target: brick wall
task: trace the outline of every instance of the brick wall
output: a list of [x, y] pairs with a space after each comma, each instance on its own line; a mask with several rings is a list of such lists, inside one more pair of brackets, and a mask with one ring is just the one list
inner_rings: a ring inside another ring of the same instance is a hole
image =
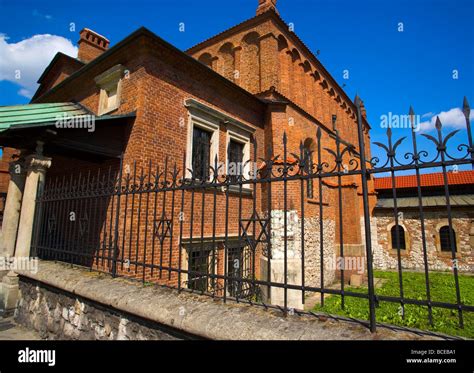
[[[259, 93], [274, 87], [280, 92], [316, 118], [321, 123], [328, 128], [332, 128], [332, 114], [337, 115], [337, 121], [339, 132], [342, 138], [358, 147], [357, 122], [355, 106], [320, 63], [274, 12], [270, 11], [235, 27], [190, 49], [188, 53], [197, 59], [206, 63], [216, 71], [253, 93]], [[367, 144], [370, 136], [366, 133]], [[235, 71], [231, 77], [229, 71]]]
[[19, 152], [12, 148], [3, 147], [2, 152], [2, 156], [0, 160], [0, 193], [6, 193], [8, 190], [8, 185], [10, 180], [9, 171], [9, 163], [15, 159], [11, 158]]
[[[158, 166], [162, 172], [167, 158], [170, 171], [175, 163], [181, 171], [186, 151], [189, 113], [183, 102], [188, 99], [194, 99], [237, 119], [253, 128], [257, 149], [252, 144], [250, 152], [253, 159], [267, 158], [279, 155], [283, 158], [282, 134], [288, 135], [287, 152], [299, 154], [302, 141], [315, 147], [317, 127], [321, 127], [322, 160], [327, 161], [329, 169], [334, 166], [334, 161], [324, 148], [337, 151], [330, 120], [332, 113], [339, 113], [338, 126], [344, 139], [356, 145], [357, 141], [353, 113], [341, 111], [339, 103], [321, 89], [326, 85], [312, 84], [310, 73], [316, 68], [307, 61], [300, 64], [292, 45], [293, 63], [284, 69], [281, 46], [283, 33], [271, 18], [248, 30], [243, 30], [217, 46], [210, 47], [205, 53], [221, 55], [221, 60], [200, 55], [199, 59], [252, 93], [271, 92], [271, 87], [277, 87], [291, 99], [287, 104], [268, 105], [221, 78], [205, 67], [183, 57], [180, 52], [165, 46], [157, 39], [141, 36], [84, 71], [80, 76], [68, 80], [37, 100], [41, 102], [77, 101], [94, 112], [98, 111], [99, 91], [93, 78], [119, 63], [128, 70], [122, 84], [121, 105], [113, 114], [137, 112], [124, 153], [123, 167], [132, 171], [137, 167], [137, 179], [143, 174], [145, 183]], [[123, 242], [119, 255], [121, 261], [129, 261], [133, 264], [127, 268], [120, 265], [120, 273], [152, 280], [151, 269], [132, 263], [144, 261], [157, 264], [156, 248], [159, 252], [159, 263], [166, 267], [186, 266], [186, 254], [177, 250], [180, 224], [174, 224], [173, 235], [150, 250], [150, 243], [154, 242], [152, 227], [156, 217], [151, 207], [156, 205], [159, 213], [164, 211], [167, 218], [178, 222], [179, 207], [173, 208], [172, 197], [169, 192], [165, 202], [155, 195], [135, 195], [121, 198], [122, 209], [119, 216], [118, 241]], [[357, 180], [351, 176], [343, 176], [341, 190], [337, 186], [337, 178], [326, 179], [320, 184], [324, 192], [319, 196], [319, 180], [313, 180], [314, 196], [310, 198], [301, 190], [306, 187], [299, 182], [287, 183], [287, 207], [301, 219], [304, 215], [313, 229], [305, 234], [318, 235], [320, 213], [319, 202], [323, 201], [323, 219], [328, 221], [328, 255], [336, 253], [340, 226], [352, 226], [357, 217], [361, 215]], [[189, 192], [183, 193], [183, 239], [217, 236], [238, 236], [240, 219], [250, 218], [253, 210], [253, 197], [231, 193], [228, 198], [222, 191], [202, 190], [195, 193]], [[53, 164], [48, 175], [60, 175], [72, 169], [76, 172], [110, 167], [117, 172], [118, 160], [85, 162], [53, 155]], [[280, 182], [272, 184], [271, 205], [268, 204], [268, 185], [257, 186], [253, 188], [257, 203], [256, 210], [262, 216], [283, 209], [284, 185]], [[91, 211], [98, 205], [103, 226], [100, 234], [101, 240], [110, 240], [115, 206], [111, 200], [104, 200], [88, 206]], [[219, 161], [225, 161], [227, 124], [221, 123], [219, 127]], [[343, 241], [353, 244], [361, 244], [360, 229], [344, 229]], [[223, 250], [218, 249], [216, 267], [221, 274], [225, 266]], [[345, 208], [351, 208], [351, 213], [338, 217], [339, 193]], [[173, 284], [177, 283], [177, 273], [173, 272], [170, 276], [158, 280]], [[100, 268], [110, 271], [110, 261], [99, 260], [95, 264]], [[99, 255], [110, 258], [110, 248], [105, 245]], [[315, 251], [320, 244], [315, 240], [308, 249]], [[343, 161], [348, 165], [350, 158], [347, 153]], [[314, 257], [314, 271], [319, 264]], [[230, 221], [227, 229], [223, 222]], [[300, 60], [304, 53], [298, 51]]]

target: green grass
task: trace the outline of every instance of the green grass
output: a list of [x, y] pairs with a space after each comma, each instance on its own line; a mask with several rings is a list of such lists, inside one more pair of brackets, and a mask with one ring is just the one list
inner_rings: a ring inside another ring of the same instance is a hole
[[[464, 330], [458, 327], [458, 311], [440, 308], [432, 308], [434, 326], [429, 326], [427, 306], [405, 305], [405, 318], [401, 316], [400, 303], [381, 302], [376, 309], [376, 319], [380, 322], [438, 332], [450, 335], [474, 338], [474, 312], [463, 312], [464, 320]], [[314, 310], [333, 314], [346, 316], [363, 320], [369, 320], [368, 299], [361, 299], [348, 296], [345, 297], [345, 308], [341, 310], [341, 296], [333, 295], [325, 299], [324, 307], [317, 305]], [[430, 273], [430, 288], [432, 301], [456, 303], [456, 296], [453, 273]], [[424, 273], [403, 272], [403, 283], [404, 297], [413, 299], [426, 300], [426, 289]], [[400, 296], [398, 272], [375, 271], [375, 277], [386, 279], [386, 283], [376, 290], [376, 295]], [[460, 275], [459, 280], [462, 303], [466, 305], [474, 305], [474, 276]], [[345, 290], [349, 291], [367, 293], [367, 287], [357, 288], [346, 287]]]

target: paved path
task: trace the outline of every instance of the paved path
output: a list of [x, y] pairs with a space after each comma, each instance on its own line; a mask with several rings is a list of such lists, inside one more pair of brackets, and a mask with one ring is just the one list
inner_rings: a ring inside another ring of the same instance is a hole
[[0, 340], [39, 340], [41, 339], [37, 333], [15, 324], [13, 320], [13, 316], [8, 318], [0, 318]]

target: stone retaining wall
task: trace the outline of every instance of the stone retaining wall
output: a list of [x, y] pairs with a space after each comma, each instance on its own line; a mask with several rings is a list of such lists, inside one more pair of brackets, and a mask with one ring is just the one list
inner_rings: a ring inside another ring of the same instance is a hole
[[16, 322], [39, 332], [41, 337], [47, 339], [99, 340], [163, 340], [188, 339], [193, 337], [183, 335], [162, 325], [150, 322], [103, 306], [93, 301], [78, 297], [23, 277], [20, 283], [20, 289], [21, 295], [15, 315]]
[[60, 263], [39, 261], [38, 273], [19, 272], [20, 298], [15, 315], [16, 322], [39, 331], [43, 338], [58, 339], [174, 339], [203, 338], [221, 340], [335, 340], [406, 339], [430, 339], [434, 338], [419, 333], [379, 327], [376, 333], [370, 333], [367, 327], [359, 323], [319, 316], [299, 315], [284, 317], [281, 311], [231, 302], [227, 304], [209, 297], [152, 285], [144, 285], [140, 282], [119, 278]]

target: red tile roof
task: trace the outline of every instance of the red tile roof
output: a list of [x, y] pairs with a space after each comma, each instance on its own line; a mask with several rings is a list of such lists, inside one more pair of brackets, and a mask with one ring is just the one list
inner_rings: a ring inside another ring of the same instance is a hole
[[[474, 184], [474, 170], [472, 171], [465, 171], [451, 172], [447, 173], [448, 183], [450, 185], [465, 185]], [[421, 187], [436, 187], [444, 185], [443, 173], [438, 173], [424, 174], [420, 175]], [[407, 175], [405, 176], [395, 176], [395, 183], [397, 188], [417, 188], [417, 180], [416, 175]], [[381, 178], [374, 178], [375, 190], [388, 189], [392, 189], [392, 181], [391, 177], [383, 177]]]

